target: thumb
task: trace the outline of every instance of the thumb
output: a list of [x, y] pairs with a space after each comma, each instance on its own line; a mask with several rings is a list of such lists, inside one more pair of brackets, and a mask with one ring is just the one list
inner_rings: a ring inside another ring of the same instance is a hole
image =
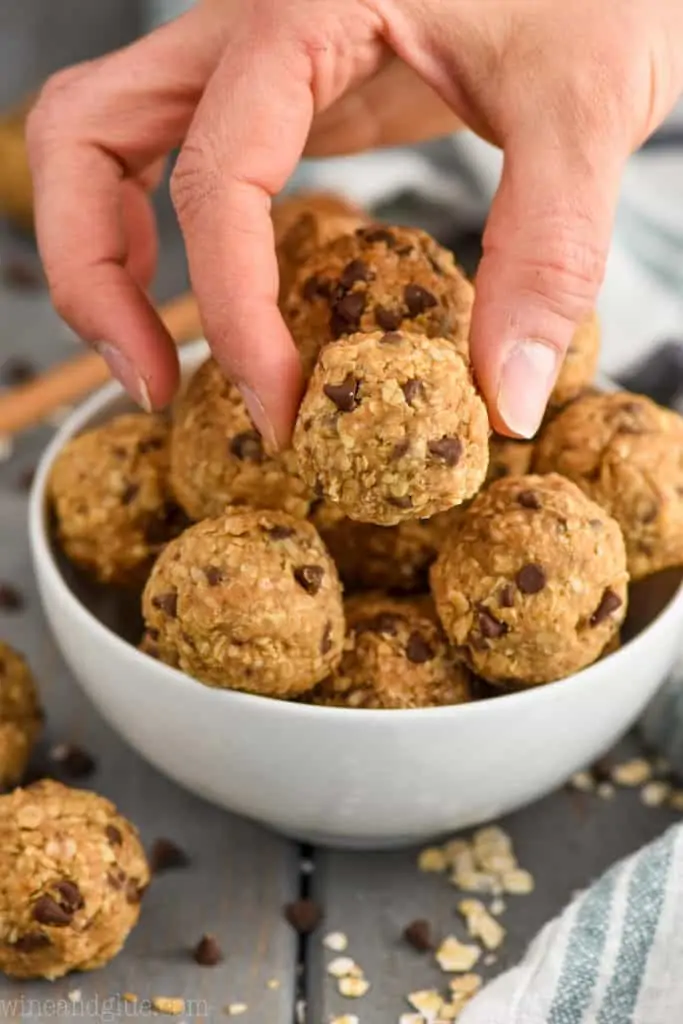
[[535, 434], [577, 324], [593, 309], [604, 272], [624, 158], [612, 152], [588, 152], [584, 141], [563, 147], [555, 137], [521, 141], [506, 148], [503, 175], [491, 209], [483, 240], [483, 257], [478, 271], [471, 334], [471, 350], [474, 369], [488, 405], [492, 425], [498, 432], [529, 438]]

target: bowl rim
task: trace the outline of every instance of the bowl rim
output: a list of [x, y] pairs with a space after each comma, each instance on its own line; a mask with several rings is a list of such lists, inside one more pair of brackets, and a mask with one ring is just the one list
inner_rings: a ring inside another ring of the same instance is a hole
[[[369, 723], [396, 721], [396, 716], [407, 723], [416, 719], [424, 721], [431, 717], [474, 716], [486, 714], [488, 709], [522, 707], [533, 701], [540, 705], [555, 698], [559, 686], [564, 691], [590, 688], [594, 675], [600, 675], [609, 663], [611, 671], [619, 672], [636, 650], [651, 642], [675, 620], [683, 603], [682, 582], [661, 613], [633, 639], [608, 656], [563, 679], [486, 699], [459, 704], [409, 709], [373, 709], [334, 707], [284, 700], [242, 691], [208, 686], [177, 669], [151, 658], [105, 625], [81, 602], [68, 585], [57, 564], [49, 535], [47, 508], [47, 482], [56, 457], [68, 440], [88, 427], [89, 423], [116, 401], [126, 397], [122, 386], [113, 381], [104, 385], [76, 407], [61, 425], [41, 455], [29, 497], [28, 531], [33, 557], [66, 611], [99, 642], [110, 646], [144, 670], [151, 667], [176, 690], [193, 691], [199, 699], [209, 699], [227, 704], [253, 705], [254, 709], [281, 709], [283, 714], [310, 717], [342, 718]], [[180, 358], [183, 367], [207, 350], [205, 340], [199, 339], [181, 349]]]

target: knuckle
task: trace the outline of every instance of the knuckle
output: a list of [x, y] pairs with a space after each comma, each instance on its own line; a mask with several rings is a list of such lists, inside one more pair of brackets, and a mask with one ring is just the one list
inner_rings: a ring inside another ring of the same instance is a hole
[[26, 140], [30, 153], [39, 154], [45, 144], [63, 128], [66, 110], [69, 104], [73, 86], [82, 76], [81, 68], [77, 66], [58, 71], [49, 78], [42, 88], [37, 99], [28, 116], [26, 126]]
[[187, 141], [184, 146], [175, 164], [170, 181], [171, 198], [177, 215], [182, 222], [193, 221], [202, 213], [222, 189], [225, 173], [221, 171], [220, 163], [210, 144]]

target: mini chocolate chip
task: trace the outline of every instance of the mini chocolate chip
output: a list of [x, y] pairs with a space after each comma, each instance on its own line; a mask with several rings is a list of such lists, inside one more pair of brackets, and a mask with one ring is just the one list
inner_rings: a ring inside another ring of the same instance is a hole
[[433, 659], [435, 655], [433, 649], [419, 632], [413, 631], [410, 635], [406, 647], [406, 655], [409, 661], [415, 664], [422, 664]]
[[145, 891], [145, 887], [139, 885], [137, 881], [133, 879], [129, 879], [125, 887], [126, 900], [130, 905], [135, 905], [140, 903]]
[[612, 782], [612, 773], [615, 766], [615, 761], [608, 757], [602, 757], [592, 764], [590, 770], [593, 777], [596, 782]]
[[152, 874], [158, 874], [168, 870], [183, 868], [190, 864], [190, 860], [187, 854], [172, 840], [163, 837], [158, 839], [153, 843], [150, 854], [150, 863]]
[[501, 589], [498, 596], [499, 600], [499, 604], [501, 607], [510, 608], [514, 606], [514, 600], [515, 588], [513, 583], [506, 583]]
[[213, 565], [204, 566], [203, 573], [206, 580], [210, 587], [214, 587], [220, 584], [224, 579], [224, 574], [221, 568]]
[[533, 595], [543, 590], [546, 585], [547, 579], [545, 571], [542, 566], [535, 563], [529, 563], [522, 567], [516, 575], [515, 580], [521, 593], [528, 595]]
[[602, 623], [615, 611], [620, 608], [623, 602], [621, 598], [609, 587], [604, 590], [600, 603], [590, 619], [590, 625], [594, 627]]
[[37, 933], [28, 933], [19, 937], [12, 945], [15, 950], [22, 953], [32, 953], [45, 948], [51, 945], [51, 940], [46, 934], [35, 932]]
[[50, 896], [46, 894], [39, 898], [33, 906], [32, 917], [39, 923], [47, 926], [62, 927], [69, 925], [73, 917], [73, 913], [64, 908]]
[[193, 952], [193, 957], [196, 963], [201, 966], [212, 967], [221, 963], [224, 958], [221, 948], [214, 936], [208, 934], [203, 936], [197, 944]]
[[386, 498], [387, 503], [392, 506], [401, 509], [410, 509], [413, 505], [412, 499], [409, 495], [403, 496], [388, 495]]
[[160, 634], [159, 629], [151, 628], [146, 631], [146, 634], [151, 641], [158, 641]]
[[262, 439], [259, 433], [255, 430], [248, 430], [235, 435], [231, 440], [229, 446], [230, 453], [240, 460], [261, 463], [264, 457], [264, 453]]
[[379, 340], [381, 344], [392, 345], [398, 344], [403, 341], [405, 336], [399, 331], [391, 331], [384, 334]]
[[396, 247], [397, 241], [396, 236], [389, 230], [380, 227], [370, 229], [364, 228], [358, 229], [357, 233], [367, 242], [372, 244], [382, 242], [386, 244], [388, 248], [392, 249]]
[[105, 827], [105, 834], [110, 844], [118, 846], [122, 845], [123, 837], [119, 828], [113, 825], [109, 824]]
[[19, 357], [15, 357], [6, 360], [0, 368], [0, 383], [10, 387], [18, 386], [26, 383], [35, 378], [36, 374], [35, 368], [29, 361]]
[[138, 494], [140, 489], [139, 484], [129, 483], [125, 488], [121, 496], [121, 501], [122, 505], [126, 506], [132, 503], [132, 502]]
[[177, 614], [177, 607], [178, 597], [177, 592], [172, 591], [153, 596], [151, 600], [152, 606], [158, 609], [173, 619]]
[[305, 281], [302, 290], [302, 295], [305, 300], [310, 302], [319, 297], [324, 298], [329, 297], [330, 291], [330, 281], [317, 275], [313, 275]]
[[372, 275], [369, 265], [365, 261], [358, 259], [354, 259], [348, 263], [342, 272], [339, 280], [342, 287], [346, 289], [351, 289], [355, 283], [368, 281]]
[[429, 922], [425, 920], [419, 919], [412, 922], [403, 930], [403, 939], [418, 952], [427, 952], [432, 950], [434, 946], [431, 936], [431, 927]]
[[319, 904], [310, 899], [301, 899], [285, 905], [284, 914], [287, 921], [298, 934], [307, 935], [317, 928], [323, 917], [322, 909]]
[[428, 450], [431, 455], [441, 459], [450, 467], [455, 467], [459, 462], [463, 453], [463, 445], [459, 438], [455, 437], [444, 436], [443, 438], [428, 442]]
[[165, 443], [162, 438], [152, 437], [138, 442], [137, 449], [140, 454], [145, 454], [151, 451], [161, 451]]
[[267, 528], [267, 532], [273, 540], [284, 540], [290, 538], [295, 534], [295, 530], [293, 528], [279, 524], [274, 525], [274, 526]]
[[407, 438], [394, 444], [390, 457], [392, 461], [396, 461], [404, 456], [410, 450], [410, 442]]
[[77, 911], [85, 906], [85, 902], [78, 886], [72, 881], [67, 880], [58, 882], [53, 888], [59, 893], [59, 903], [62, 908], [69, 913], [73, 914]]
[[364, 292], [349, 292], [338, 299], [333, 305], [330, 320], [330, 329], [334, 338], [356, 331], [360, 328], [360, 322], [366, 305], [366, 297]]
[[424, 385], [423, 381], [417, 378], [411, 378], [401, 385], [401, 389], [403, 392], [407, 404], [412, 405], [416, 399], [424, 395]]
[[[374, 310], [374, 317], [377, 325], [382, 331], [394, 333], [400, 326], [403, 319], [403, 313], [399, 310], [393, 310], [377, 305]], [[386, 337], [381, 340], [386, 342]]]
[[410, 316], [415, 317], [425, 312], [427, 309], [435, 307], [438, 303], [436, 297], [430, 292], [422, 286], [415, 284], [407, 284], [404, 289], [403, 297]]
[[479, 608], [478, 623], [479, 629], [482, 635], [488, 639], [497, 639], [505, 635], [508, 631], [509, 627], [506, 623], [498, 619], [485, 607]]
[[18, 611], [23, 609], [24, 605], [24, 598], [18, 589], [14, 586], [6, 582], [0, 582], [0, 611]]
[[405, 620], [403, 616], [397, 613], [391, 612], [380, 612], [373, 616], [360, 619], [352, 626], [353, 630], [357, 635], [366, 632], [396, 636], [399, 627]]
[[531, 490], [523, 490], [518, 494], [517, 499], [518, 503], [524, 508], [531, 510], [539, 510], [543, 507], [541, 501], [537, 493]]
[[63, 743], [54, 747], [51, 752], [51, 759], [58, 764], [66, 776], [73, 779], [84, 778], [92, 774], [97, 769], [96, 761], [89, 752], [82, 747], [75, 744], [69, 744]]
[[295, 569], [293, 574], [296, 581], [307, 593], [314, 595], [318, 593], [321, 587], [324, 576], [324, 570], [322, 566], [316, 565], [305, 565]]
[[323, 391], [327, 398], [329, 398], [340, 411], [345, 413], [352, 412], [359, 405], [358, 398], [359, 381], [354, 377], [352, 373], [348, 373], [344, 380], [339, 384], [330, 384], [324, 385]]
[[320, 647], [321, 654], [326, 654], [332, 649], [332, 624], [328, 621], [325, 626], [323, 632]]

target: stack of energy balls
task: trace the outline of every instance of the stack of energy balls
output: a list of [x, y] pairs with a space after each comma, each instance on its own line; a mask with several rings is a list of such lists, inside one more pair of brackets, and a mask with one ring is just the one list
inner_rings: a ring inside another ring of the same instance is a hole
[[630, 581], [683, 562], [683, 419], [634, 394], [601, 394], [592, 387], [599, 352], [599, 325], [593, 315], [577, 330], [538, 440], [526, 443], [493, 436], [471, 369], [467, 344], [475, 289], [448, 252], [422, 231], [371, 222], [365, 212], [334, 196], [306, 195], [283, 200], [273, 211], [281, 279], [280, 308], [301, 355], [307, 381], [290, 451], [268, 452], [237, 391], [211, 358], [198, 369], [167, 421], [141, 414], [121, 417], [67, 444], [54, 468], [50, 489], [61, 541], [68, 556], [106, 583], [144, 582], [142, 650], [207, 685], [343, 708], [397, 709], [457, 704], [474, 699], [482, 679], [498, 690], [543, 685], [587, 666], [617, 644]]

